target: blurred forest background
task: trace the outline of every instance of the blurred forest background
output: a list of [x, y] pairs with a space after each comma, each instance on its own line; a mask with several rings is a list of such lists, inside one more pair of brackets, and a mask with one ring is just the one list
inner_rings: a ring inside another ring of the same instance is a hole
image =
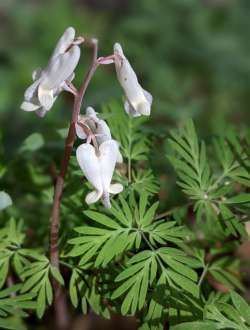
[[[250, 97], [250, 44], [249, 40], [250, 22], [250, 4], [249, 0], [94, 0], [0, 0], [0, 116], [2, 145], [4, 149], [0, 156], [7, 162], [16, 154], [25, 138], [32, 133], [39, 132], [45, 137], [47, 148], [52, 146], [56, 158], [60, 159], [63, 143], [62, 139], [58, 142], [56, 130], [67, 127], [72, 97], [66, 93], [60, 96], [52, 111], [42, 120], [34, 114], [25, 113], [19, 109], [24, 91], [31, 82], [31, 72], [37, 67], [45, 65], [57, 40], [67, 26], [74, 26], [80, 35], [99, 38], [100, 55], [111, 55], [114, 42], [118, 41], [123, 45], [125, 53], [138, 74], [144, 88], [150, 91], [154, 98], [152, 113], [146, 129], [152, 132], [152, 164], [157, 173], [161, 173], [161, 198], [171, 204], [178, 204], [178, 194], [168, 194], [175, 186], [175, 179], [168, 173], [172, 171], [166, 160], [166, 149], [162, 141], [168, 134], [169, 129], [182, 124], [188, 117], [193, 117], [201, 137], [207, 140], [213, 135], [224, 133], [232, 124], [239, 132], [248, 128], [250, 117], [249, 113]], [[113, 100], [122, 101], [122, 91], [116, 79], [113, 66], [105, 66], [98, 70], [86, 94], [84, 106], [91, 105], [101, 112], [102, 106]], [[75, 85], [79, 86], [90, 57], [89, 49], [85, 49], [76, 73]], [[13, 196], [22, 195], [22, 190], [13, 191], [13, 182], [8, 181]]]

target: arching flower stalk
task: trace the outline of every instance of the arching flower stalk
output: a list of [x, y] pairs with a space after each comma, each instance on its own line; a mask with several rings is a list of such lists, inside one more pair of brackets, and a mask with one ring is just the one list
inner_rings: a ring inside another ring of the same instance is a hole
[[32, 73], [33, 84], [26, 89], [24, 96], [24, 100], [20, 107], [25, 111], [36, 111], [37, 114], [42, 117], [50, 110], [59, 94], [63, 91], [67, 91], [75, 94], [76, 91], [71, 82], [74, 78], [74, 71], [79, 61], [80, 55], [80, 49], [79, 45], [85, 40], [81, 37], [75, 38], [75, 32], [74, 28], [70, 27], [65, 30], [65, 31], [59, 40], [54, 50], [47, 66], [45, 69], [38, 68]]
[[86, 143], [82, 144], [77, 148], [76, 153], [77, 160], [84, 174], [87, 179], [95, 189], [87, 195], [85, 200], [88, 205], [97, 202], [100, 198], [104, 206], [107, 208], [111, 208], [110, 198], [110, 194], [118, 194], [123, 190], [123, 186], [119, 183], [111, 184], [113, 173], [117, 162], [121, 156], [119, 152], [119, 146], [117, 142], [111, 138], [110, 130], [106, 122], [98, 118], [96, 113], [93, 108], [89, 107], [86, 112], [86, 115], [80, 118], [76, 126], [77, 135], [82, 139], [87, 139]]

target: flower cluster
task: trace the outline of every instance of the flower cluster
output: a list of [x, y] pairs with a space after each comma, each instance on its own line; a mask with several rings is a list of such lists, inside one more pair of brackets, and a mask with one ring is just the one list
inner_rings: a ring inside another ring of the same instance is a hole
[[86, 139], [87, 141], [79, 146], [76, 151], [77, 160], [85, 176], [95, 189], [95, 190], [87, 195], [85, 200], [87, 204], [95, 203], [97, 200], [101, 199], [104, 206], [108, 208], [111, 207], [109, 196], [109, 194], [117, 194], [123, 190], [123, 186], [119, 183], [111, 184], [112, 178], [116, 163], [122, 161], [122, 157], [119, 150], [119, 145], [117, 141], [113, 140], [108, 126], [104, 120], [99, 119], [93, 108], [88, 107], [86, 111], [86, 115], [79, 118], [78, 122], [76, 125], [76, 130], [77, 134], [80, 139]]
[[[101, 199], [105, 207], [111, 207], [109, 195], [121, 192], [124, 189], [120, 183], [111, 184], [112, 177], [115, 169], [116, 163], [122, 162], [122, 156], [119, 149], [119, 143], [112, 138], [110, 130], [106, 122], [99, 118], [97, 114], [93, 108], [88, 107], [84, 116], [79, 115], [77, 123], [75, 123], [75, 130], [78, 137], [86, 141], [77, 148], [76, 153], [77, 161], [85, 176], [95, 189], [86, 196], [86, 203], [91, 204]], [[37, 114], [42, 117], [50, 110], [59, 94], [63, 91], [67, 91], [77, 96], [78, 92], [72, 83], [75, 75], [74, 72], [80, 58], [80, 49], [79, 45], [84, 42], [84, 37], [79, 37], [75, 38], [75, 29], [69, 26], [59, 40], [45, 69], [38, 68], [32, 73], [33, 83], [26, 90], [24, 96], [24, 100], [20, 108], [25, 111], [36, 111]], [[125, 102], [124, 107], [127, 114], [135, 117], [143, 115], [150, 116], [152, 101], [152, 95], [143, 89], [139, 83], [136, 75], [128, 60], [124, 54], [121, 45], [116, 42], [112, 56], [100, 57], [96, 60], [96, 66], [103, 64], [110, 64], [114, 63], [118, 80], [125, 94]]]
[[71, 92], [68, 82], [71, 82], [74, 78], [74, 71], [80, 59], [80, 49], [79, 44], [83, 42], [83, 38], [79, 38], [75, 39], [75, 31], [72, 27], [68, 27], [58, 42], [54, 50], [47, 66], [45, 69], [38, 68], [33, 72], [32, 77], [33, 81], [32, 85], [27, 88], [24, 95], [24, 101], [20, 107], [25, 111], [36, 111], [39, 116], [43, 117], [52, 107], [59, 94], [64, 90]]

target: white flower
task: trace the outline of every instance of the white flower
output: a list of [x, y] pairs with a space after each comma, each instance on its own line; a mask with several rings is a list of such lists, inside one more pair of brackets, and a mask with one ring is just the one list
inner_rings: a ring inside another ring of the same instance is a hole
[[124, 54], [121, 46], [118, 42], [114, 46], [114, 60], [118, 79], [124, 91], [126, 98], [125, 105], [124, 103], [125, 110], [128, 114], [134, 117], [144, 115], [149, 116], [151, 111], [151, 106], [153, 98], [151, 94], [143, 89], [139, 83], [136, 75], [133, 69]]
[[70, 27], [65, 30], [65, 32], [59, 40], [55, 48], [47, 66], [45, 69], [38, 68], [33, 72], [32, 77], [34, 82], [25, 92], [24, 97], [24, 101], [21, 106], [21, 109], [25, 111], [36, 111], [39, 116], [44, 116], [51, 108], [60, 92], [64, 90], [71, 91], [66, 82], [71, 82], [74, 77], [74, 71], [78, 63], [80, 56], [80, 47], [77, 45], [82, 42], [81, 38], [75, 40], [75, 32], [74, 28]]
[[83, 127], [87, 127], [88, 128], [95, 134], [95, 132], [97, 128], [97, 123], [99, 120], [95, 111], [92, 107], [87, 107], [86, 112], [87, 113], [83, 116], [79, 115], [78, 117], [78, 121], [75, 126], [76, 130], [76, 135], [77, 133], [78, 138], [82, 139], [86, 139], [88, 138], [88, 134], [85, 132]]
[[[79, 116], [78, 123], [76, 123], [76, 132], [77, 136], [81, 139], [88, 139], [88, 134], [84, 131], [83, 127], [86, 126], [90, 129], [95, 136], [97, 141], [98, 145], [100, 145], [104, 142], [112, 139], [111, 133], [109, 128], [107, 124], [104, 120], [98, 118], [98, 113], [91, 107], [87, 107], [85, 116]], [[119, 150], [119, 143], [114, 140], [118, 145], [117, 163], [122, 163], [123, 159], [121, 154]]]
[[77, 160], [85, 176], [95, 189], [87, 195], [85, 200], [87, 204], [91, 204], [96, 202], [101, 199], [105, 207], [110, 208], [111, 206], [109, 196], [109, 194], [118, 194], [123, 190], [123, 186], [119, 183], [111, 184], [111, 182], [117, 159], [118, 151], [118, 145], [116, 141], [112, 140], [108, 140], [100, 144], [97, 155], [95, 148], [91, 144], [87, 143], [82, 144], [77, 148], [76, 153]]

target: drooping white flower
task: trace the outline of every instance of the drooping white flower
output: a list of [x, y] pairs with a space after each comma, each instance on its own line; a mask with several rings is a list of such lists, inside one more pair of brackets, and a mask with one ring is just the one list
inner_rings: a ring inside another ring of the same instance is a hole
[[80, 47], [77, 45], [82, 42], [81, 38], [75, 40], [75, 32], [74, 28], [70, 27], [65, 30], [65, 32], [59, 40], [54, 50], [47, 66], [45, 69], [38, 68], [32, 73], [33, 84], [26, 89], [24, 96], [24, 101], [21, 105], [21, 109], [25, 111], [36, 111], [39, 116], [43, 116], [50, 110], [59, 94], [64, 90], [71, 91], [66, 82], [71, 82], [74, 77], [74, 71], [78, 63], [80, 56]]
[[76, 135], [77, 133], [78, 138], [82, 139], [86, 139], [88, 138], [88, 134], [85, 132], [84, 127], [84, 126], [88, 128], [95, 134], [97, 127], [97, 123], [99, 120], [95, 111], [92, 107], [87, 107], [85, 115], [79, 115], [78, 117], [78, 121], [75, 126], [76, 130]]
[[120, 83], [124, 91], [126, 99], [124, 106], [127, 113], [132, 116], [135, 117], [143, 115], [148, 116], [150, 115], [152, 102], [153, 99], [151, 94], [143, 89], [139, 83], [136, 75], [133, 69], [124, 54], [121, 46], [118, 42], [114, 46], [114, 60], [117, 76]]
[[96, 202], [101, 199], [105, 207], [110, 208], [111, 206], [109, 196], [109, 194], [118, 194], [123, 190], [123, 186], [119, 183], [111, 184], [111, 182], [117, 159], [118, 151], [118, 145], [116, 141], [112, 140], [105, 141], [99, 146], [98, 153], [92, 145], [88, 143], [84, 143], [77, 148], [76, 153], [77, 160], [84, 174], [87, 179], [95, 189], [87, 195], [85, 200], [87, 204], [91, 204]]
[[[109, 128], [107, 124], [104, 120], [98, 118], [98, 113], [91, 107], [87, 107], [85, 116], [79, 116], [78, 123], [76, 123], [76, 132], [77, 136], [81, 139], [87, 139], [88, 137], [87, 133], [85, 132], [83, 127], [85, 126], [89, 127], [91, 131], [92, 131], [96, 138], [98, 145], [100, 145], [104, 142], [112, 139], [111, 133]], [[117, 160], [118, 163], [122, 163], [123, 159], [121, 154], [119, 150], [119, 146], [118, 142], [114, 140], [118, 145], [118, 149]]]

